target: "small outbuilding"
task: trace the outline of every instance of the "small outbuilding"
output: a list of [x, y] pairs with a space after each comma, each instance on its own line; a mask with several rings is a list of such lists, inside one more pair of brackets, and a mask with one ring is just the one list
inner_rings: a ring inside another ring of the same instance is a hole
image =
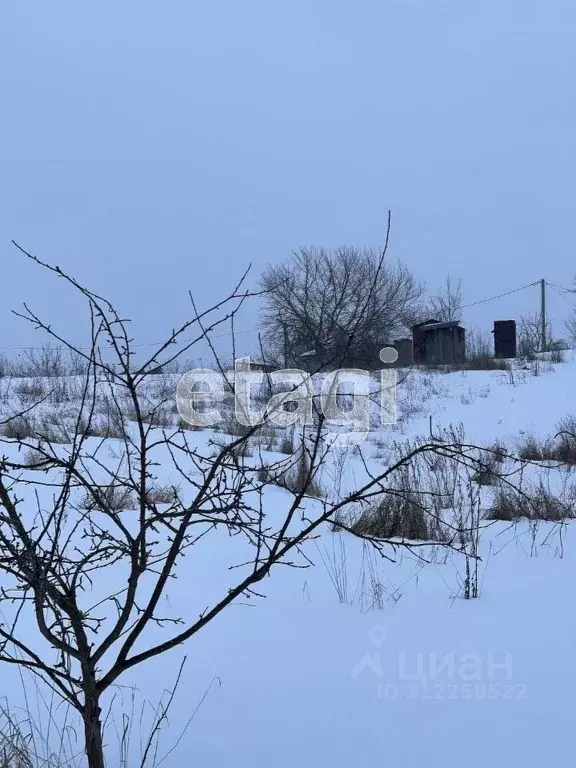
[[463, 362], [465, 358], [465, 330], [458, 321], [451, 321], [441, 322], [433, 318], [413, 326], [413, 359], [415, 364], [428, 365], [448, 365]]
[[494, 337], [494, 357], [500, 359], [509, 359], [517, 357], [517, 341], [516, 322], [513, 320], [502, 320], [498, 321], [494, 321], [494, 327], [493, 331]]

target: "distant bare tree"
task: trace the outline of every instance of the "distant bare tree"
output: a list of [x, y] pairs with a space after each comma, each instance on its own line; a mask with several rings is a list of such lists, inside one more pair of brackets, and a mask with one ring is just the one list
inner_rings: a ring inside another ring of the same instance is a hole
[[468, 358], [480, 358], [478, 357], [488, 358], [492, 356], [493, 352], [493, 339], [490, 333], [472, 328], [467, 331], [466, 348]]
[[282, 264], [267, 267], [260, 280], [264, 295], [263, 323], [265, 328], [265, 345], [270, 355], [283, 364], [297, 368], [372, 367], [379, 364], [378, 352], [404, 324], [422, 295], [422, 287], [406, 266], [382, 258], [382, 253], [376, 250], [342, 247], [334, 250], [319, 248], [299, 248]]
[[460, 278], [453, 280], [451, 276], [447, 276], [444, 282], [435, 295], [430, 298], [430, 316], [443, 322], [456, 321], [461, 320], [462, 314], [462, 282]]
[[570, 340], [572, 344], [576, 344], [576, 312], [573, 312], [565, 322], [565, 326]]
[[[521, 357], [531, 357], [537, 352], [542, 351], [542, 328], [541, 313], [535, 312], [528, 314], [521, 315], [518, 325], [518, 352]], [[551, 327], [549, 321], [546, 324], [546, 338], [551, 342]]]
[[[569, 335], [570, 341], [574, 344], [576, 344], [576, 307], [565, 322], [565, 327]], [[572, 279], [572, 287], [569, 292], [572, 294], [576, 295], [576, 274]]]

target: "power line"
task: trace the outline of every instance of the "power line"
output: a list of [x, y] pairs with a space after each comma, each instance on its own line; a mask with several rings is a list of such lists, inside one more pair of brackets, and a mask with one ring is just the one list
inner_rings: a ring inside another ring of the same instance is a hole
[[547, 283], [550, 287], [554, 289], [558, 295], [575, 309], [576, 309], [576, 304], [564, 295], [566, 293], [575, 293], [567, 289], [563, 289], [551, 283]]
[[465, 309], [471, 307], [481, 304], [489, 302], [493, 300], [507, 296], [533, 286], [537, 285], [541, 281], [535, 281], [530, 283], [509, 291], [484, 299], [462, 306], [461, 309]]
[[572, 289], [564, 288], [564, 287], [553, 284], [547, 281], [547, 284], [551, 287], [563, 293], [569, 293], [574, 294], [576, 293], [576, 289]]

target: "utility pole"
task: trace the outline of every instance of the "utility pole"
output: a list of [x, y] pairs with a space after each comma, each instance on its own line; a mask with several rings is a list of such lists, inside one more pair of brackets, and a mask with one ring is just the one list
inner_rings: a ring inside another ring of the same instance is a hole
[[541, 323], [541, 351], [545, 353], [547, 345], [546, 334], [546, 282], [545, 278], [540, 280], [541, 290], [541, 311], [540, 315]]

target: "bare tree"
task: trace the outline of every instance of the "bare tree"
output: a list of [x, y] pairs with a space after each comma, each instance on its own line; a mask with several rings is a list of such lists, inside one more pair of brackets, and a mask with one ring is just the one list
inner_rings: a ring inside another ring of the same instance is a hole
[[[575, 308], [565, 322], [565, 327], [567, 332], [569, 336], [570, 341], [574, 344], [576, 344], [576, 305]], [[576, 275], [572, 279], [572, 287], [568, 292], [572, 294], [576, 294]]]
[[[238, 425], [238, 435], [207, 450], [196, 447], [177, 415], [173, 427], [164, 418], [158, 429], [158, 413], [174, 401], [169, 392], [153, 401], [150, 392], [157, 378], [152, 372], [165, 367], [201, 340], [211, 343], [211, 331], [232, 320], [248, 294], [241, 281], [227, 298], [208, 310], [199, 311], [192, 298], [193, 318], [174, 331], [148, 358], [136, 363], [136, 349], [126, 322], [109, 302], [61, 271], [22, 250], [34, 263], [65, 281], [85, 299], [89, 313], [92, 343], [87, 351], [72, 344], [26, 306], [20, 316], [86, 362], [86, 369], [78, 390], [78, 401], [67, 430], [69, 436], [56, 446], [46, 434], [41, 401], [4, 419], [4, 427], [26, 418], [25, 427], [3, 431], [4, 454], [0, 458], [0, 558], [2, 622], [0, 626], [0, 662], [19, 665], [36, 674], [77, 711], [83, 723], [88, 768], [104, 768], [102, 706], [113, 685], [130, 670], [185, 643], [235, 601], [256, 596], [256, 587], [278, 564], [305, 568], [310, 562], [303, 548], [325, 522], [337, 521], [339, 530], [351, 531], [346, 515], [369, 505], [384, 493], [397, 495], [392, 478], [420, 456], [434, 453], [464, 465], [475, 465], [475, 448], [456, 441], [431, 439], [408, 448], [395, 462], [343, 497], [307, 503], [332, 450], [323, 413], [316, 408], [314, 425], [305, 428], [292, 456], [266, 463], [261, 452], [255, 461], [246, 460], [247, 449], [267, 435], [279, 410], [270, 406], [263, 419], [253, 426]], [[236, 557], [226, 571], [229, 581], [198, 615], [171, 615], [166, 598], [179, 563], [190, 549], [221, 533], [239, 543]], [[380, 554], [402, 548], [418, 549], [414, 542], [365, 536]], [[287, 489], [280, 509], [269, 510], [265, 490], [268, 483], [278, 481]], [[113, 461], [110, 457], [110, 440], [97, 428], [104, 404], [108, 419], [125, 427], [114, 429]], [[169, 457], [171, 476], [178, 478], [178, 484], [158, 490], [160, 456]], [[449, 526], [440, 544], [461, 550], [460, 532]], [[401, 271], [398, 290], [406, 297], [414, 283]], [[193, 339], [176, 345], [188, 333]], [[349, 296], [342, 286], [342, 301]]]
[[443, 284], [435, 295], [430, 298], [430, 316], [445, 322], [461, 320], [462, 314], [462, 282], [460, 278], [453, 280], [451, 276], [447, 276]]
[[565, 327], [568, 334], [570, 340], [572, 344], [576, 344], [576, 311], [574, 311], [565, 322]]
[[[534, 356], [536, 352], [541, 351], [542, 341], [542, 327], [541, 316], [539, 312], [521, 315], [518, 325], [518, 349], [520, 356], [529, 358]], [[551, 341], [551, 327], [549, 323], [546, 323], [546, 338]]]
[[287, 366], [310, 369], [334, 367], [336, 359], [339, 365], [350, 367], [373, 367], [378, 365], [378, 353], [411, 314], [422, 294], [422, 288], [406, 266], [399, 263], [391, 264], [378, 250], [343, 247], [333, 250], [309, 247], [297, 249], [283, 264], [267, 267], [260, 280], [264, 293], [263, 321], [268, 354]]

